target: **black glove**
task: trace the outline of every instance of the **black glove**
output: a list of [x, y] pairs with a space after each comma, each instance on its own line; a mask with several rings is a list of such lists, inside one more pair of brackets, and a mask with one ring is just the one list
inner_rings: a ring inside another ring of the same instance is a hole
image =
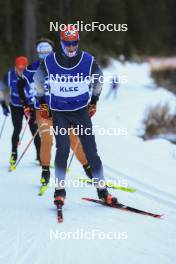
[[94, 94], [91, 98], [91, 100], [89, 104], [91, 105], [95, 104], [93, 105], [96, 105], [99, 99], [99, 97], [98, 96], [94, 96]]
[[31, 118], [34, 112], [34, 107], [30, 105], [25, 105], [24, 108], [24, 113], [27, 118], [30, 117]]
[[97, 102], [99, 99], [99, 97], [97, 96], [93, 96], [92, 95], [91, 100], [88, 106], [88, 112], [90, 117], [92, 117], [96, 112], [96, 106]]
[[39, 109], [40, 113], [40, 116], [45, 119], [47, 119], [51, 117], [51, 112], [47, 104], [40, 104], [40, 111]]
[[9, 107], [7, 105], [5, 101], [4, 100], [1, 104], [3, 112], [4, 115], [7, 116], [9, 115], [10, 111], [9, 112]]

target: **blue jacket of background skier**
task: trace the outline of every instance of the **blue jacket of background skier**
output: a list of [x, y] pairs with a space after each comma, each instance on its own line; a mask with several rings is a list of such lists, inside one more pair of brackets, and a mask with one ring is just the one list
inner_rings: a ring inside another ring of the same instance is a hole
[[[20, 97], [19, 95], [18, 88], [17, 84], [19, 80], [20, 79], [15, 70], [16, 69], [11, 69], [13, 70], [8, 71], [7, 80], [7, 84], [10, 89], [10, 94], [11, 104], [15, 106], [23, 107], [23, 103], [22, 105]], [[26, 98], [28, 104], [31, 105], [33, 104], [33, 97], [31, 93], [30, 92], [30, 88], [28, 84], [26, 84], [24, 88], [24, 91]]]
[[34, 107], [35, 109], [39, 109], [40, 107], [39, 108], [39, 103], [35, 96], [34, 82], [33, 77], [36, 71], [40, 64], [40, 60], [38, 60], [34, 62], [25, 69], [23, 73], [23, 78], [26, 79], [27, 82], [30, 88], [31, 94], [33, 95], [33, 99]]

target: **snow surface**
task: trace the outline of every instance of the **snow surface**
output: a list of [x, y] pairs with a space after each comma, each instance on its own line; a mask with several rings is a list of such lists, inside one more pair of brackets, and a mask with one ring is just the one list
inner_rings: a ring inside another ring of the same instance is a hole
[[[56, 264], [60, 263], [69, 264], [75, 263], [82, 264], [98, 263], [125, 264], [132, 263], [171, 264], [175, 263], [176, 254], [175, 250], [176, 246], [176, 179], [175, 172], [176, 160], [173, 154], [175, 146], [162, 138], [145, 142], [136, 136], [146, 108], [150, 103], [158, 103], [161, 99], [174, 103], [176, 98], [161, 88], [155, 90], [155, 85], [149, 74], [149, 66], [145, 63], [140, 65], [128, 63], [123, 65], [112, 59], [111, 66], [104, 70], [105, 76], [116, 73], [127, 76], [128, 83], [120, 86], [117, 99], [104, 99], [108, 91], [108, 85], [105, 86], [101, 100], [98, 104], [97, 114], [93, 119], [93, 124], [106, 128], [111, 127], [127, 129], [129, 135], [109, 136], [96, 134], [97, 146], [104, 165], [104, 171], [107, 179], [116, 180], [126, 180], [130, 186], [137, 189], [137, 193], [130, 193], [119, 191], [111, 191], [122, 203], [156, 213], [164, 214], [163, 219], [157, 219], [104, 207], [81, 200], [81, 197], [96, 197], [96, 191], [91, 187], [67, 188], [67, 197], [64, 209], [64, 221], [61, 225], [57, 223], [55, 207], [53, 203], [53, 187], [49, 188], [43, 197], [37, 196], [41, 172], [40, 167], [34, 166], [35, 152], [33, 145], [15, 172], [8, 173], [8, 160], [10, 155], [12, 127], [9, 117], [0, 143], [0, 264], [50, 264]], [[60, 232], [75, 232], [84, 234], [93, 230], [97, 232], [117, 232], [120, 239], [98, 239], [98, 235], [95, 239], [59, 239], [51, 237], [51, 234], [64, 234]], [[74, 179], [78, 176], [84, 176], [83, 170], [78, 161], [74, 159], [68, 179]], [[29, 131], [18, 151], [21, 152], [31, 136]], [[0, 112], [0, 127], [4, 118]], [[55, 150], [53, 146], [53, 160]], [[52, 177], [55, 172], [52, 168]]]

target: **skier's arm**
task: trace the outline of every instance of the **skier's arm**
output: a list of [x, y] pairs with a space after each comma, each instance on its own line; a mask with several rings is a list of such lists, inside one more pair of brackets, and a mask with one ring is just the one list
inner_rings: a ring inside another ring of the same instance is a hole
[[6, 86], [5, 85], [1, 80], [0, 82], [0, 102], [2, 109], [4, 115], [6, 116], [9, 114], [9, 110], [6, 100], [5, 102], [5, 98], [4, 91]]
[[33, 78], [34, 80], [34, 84], [37, 96], [37, 100], [38, 99], [40, 103], [45, 103], [45, 97], [44, 88], [45, 78], [47, 74], [47, 71], [43, 60], [42, 62], [35, 73]]
[[17, 86], [19, 95], [21, 102], [23, 105], [24, 106], [28, 106], [27, 104], [27, 100], [25, 95], [24, 88], [27, 82], [25, 78], [20, 77], [20, 79], [18, 81]]
[[9, 95], [8, 79], [8, 74], [4, 77], [3, 81], [0, 81], [0, 103], [2, 107], [3, 114], [6, 116], [8, 116], [9, 112], [10, 113], [8, 104], [10, 103], [8, 103], [9, 99], [8, 101]]
[[2, 102], [1, 100], [1, 105], [3, 113], [5, 116], [8, 116], [10, 112], [9, 109], [8, 105], [4, 99]]
[[5, 86], [3, 82], [1, 80], [0, 82], [0, 101], [1, 103], [4, 99], [4, 92]]
[[9, 84], [8, 79], [8, 72], [4, 77], [2, 81], [0, 81], [0, 101], [4, 101], [9, 102], [10, 92]]
[[89, 116], [92, 117], [96, 112], [96, 105], [102, 90], [102, 83], [100, 81], [103, 76], [103, 75], [102, 71], [94, 59], [92, 66], [91, 75], [92, 79], [91, 84], [92, 94], [90, 102], [88, 106], [88, 108]]
[[96, 103], [99, 99], [99, 97], [101, 93], [102, 89], [102, 85], [101, 80], [103, 76], [103, 73], [101, 69], [95, 60], [94, 59], [92, 66], [91, 74], [92, 78], [93, 82], [92, 80], [91, 86], [92, 88], [92, 92], [91, 103], [94, 104], [92, 103], [96, 104]]

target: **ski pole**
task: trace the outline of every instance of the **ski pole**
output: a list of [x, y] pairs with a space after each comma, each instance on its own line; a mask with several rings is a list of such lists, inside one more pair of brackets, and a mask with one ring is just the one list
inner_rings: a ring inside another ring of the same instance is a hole
[[5, 116], [1, 129], [0, 134], [0, 138], [1, 138], [5, 125], [7, 118], [7, 116]]
[[[72, 163], [73, 159], [75, 155], [75, 153], [78, 147], [80, 142], [78, 138], [76, 145], [74, 149], [71, 157], [67, 168], [66, 170], [69, 174], [70, 170], [70, 167]], [[90, 117], [92, 117], [91, 115]]]
[[38, 129], [30, 140], [28, 144], [27, 145], [19, 158], [14, 166], [13, 165], [12, 171], [15, 170], [18, 165], [23, 157], [27, 151], [29, 147], [35, 138], [39, 131]]
[[73, 159], [75, 155], [75, 153], [80, 143], [79, 139], [77, 139], [77, 141], [76, 145], [74, 149], [71, 157], [67, 168], [67, 172], [69, 173], [70, 171], [70, 167], [72, 163]]
[[23, 138], [28, 125], [30, 120], [30, 116], [28, 116], [26, 122], [25, 126], [20, 139], [18, 143], [18, 147], [21, 143]]

